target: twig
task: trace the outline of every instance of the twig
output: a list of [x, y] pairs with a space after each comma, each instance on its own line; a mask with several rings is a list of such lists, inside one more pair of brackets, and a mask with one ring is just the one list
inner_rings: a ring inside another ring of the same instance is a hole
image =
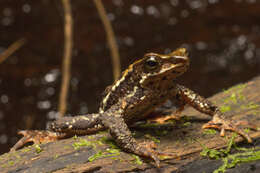
[[26, 39], [24, 38], [22, 38], [18, 40], [13, 43], [1, 54], [0, 55], [0, 64], [3, 62], [16, 51], [20, 48], [26, 43]]
[[58, 110], [60, 114], [60, 116], [63, 116], [65, 114], [67, 107], [67, 98], [70, 81], [71, 74], [70, 70], [71, 71], [70, 67], [71, 65], [72, 49], [73, 45], [73, 25], [72, 12], [71, 7], [70, 0], [62, 0], [62, 2], [64, 10], [64, 50], [62, 68], [62, 78], [60, 95], [59, 100], [59, 106]]
[[118, 48], [115, 38], [115, 34], [114, 34], [112, 26], [108, 18], [107, 17], [104, 6], [103, 5], [101, 0], [94, 0], [96, 7], [98, 11], [100, 17], [104, 26], [106, 32], [109, 48], [110, 46], [111, 59], [112, 57], [113, 72], [114, 80], [116, 80], [119, 78], [120, 74], [120, 68], [121, 70], [120, 64], [120, 60]]

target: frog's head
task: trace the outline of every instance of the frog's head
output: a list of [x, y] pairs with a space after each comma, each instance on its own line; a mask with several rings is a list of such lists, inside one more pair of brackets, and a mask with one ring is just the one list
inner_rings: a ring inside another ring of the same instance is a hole
[[156, 82], [160, 83], [164, 82], [165, 83], [174, 79], [184, 73], [188, 68], [189, 64], [189, 60], [187, 52], [185, 48], [180, 48], [168, 54], [164, 55], [153, 53], [151, 53], [145, 54], [144, 58], [139, 61], [140, 65], [139, 67], [143, 69], [142, 78], [139, 83], [143, 86], [146, 86], [147, 84]]

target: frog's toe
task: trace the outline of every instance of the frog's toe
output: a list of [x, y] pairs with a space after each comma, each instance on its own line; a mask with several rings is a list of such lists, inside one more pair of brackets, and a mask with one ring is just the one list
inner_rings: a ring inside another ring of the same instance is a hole
[[142, 155], [149, 158], [153, 159], [155, 161], [156, 167], [160, 168], [160, 161], [159, 156], [163, 156], [170, 157], [176, 156], [176, 155], [169, 153], [167, 153], [156, 150], [157, 147], [155, 143], [151, 141], [149, 142], [143, 142], [138, 145], [142, 148]]
[[253, 130], [258, 131], [258, 129], [256, 125], [246, 120], [239, 120], [241, 121], [237, 121], [236, 124], [237, 126], [241, 126], [245, 128], [248, 128]]
[[156, 167], [160, 167], [160, 161], [158, 155], [160, 154], [156, 151], [156, 147], [157, 147], [155, 143], [151, 141], [152, 142], [146, 142], [148, 141], [140, 143], [139, 143], [137, 151], [136, 149], [136, 154], [141, 155], [145, 157], [149, 158], [155, 161]]
[[24, 136], [12, 147], [10, 151], [14, 151], [22, 147], [26, 144], [30, 142], [33, 142], [35, 144], [45, 143], [54, 141], [58, 139], [62, 134], [54, 132], [47, 131], [31, 130], [22, 130], [17, 133]]
[[202, 126], [203, 129], [212, 128], [221, 130], [220, 131], [220, 136], [225, 136], [225, 131], [227, 130], [232, 131], [237, 133], [243, 137], [250, 143], [252, 143], [252, 141], [251, 137], [247, 134], [243, 128], [239, 127], [239, 122], [232, 121], [230, 120], [226, 120], [219, 118], [214, 118], [212, 119], [214, 120], [210, 121]]

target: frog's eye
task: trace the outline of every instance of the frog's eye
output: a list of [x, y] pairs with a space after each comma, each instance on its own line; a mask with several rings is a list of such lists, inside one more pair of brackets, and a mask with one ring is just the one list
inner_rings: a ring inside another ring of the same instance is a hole
[[157, 68], [159, 64], [158, 60], [153, 56], [149, 57], [147, 60], [146, 58], [145, 64], [145, 68], [149, 70], [153, 70]]

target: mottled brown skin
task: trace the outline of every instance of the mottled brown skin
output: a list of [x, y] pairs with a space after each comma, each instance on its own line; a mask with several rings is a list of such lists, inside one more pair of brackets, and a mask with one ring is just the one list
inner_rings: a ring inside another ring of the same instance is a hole
[[[189, 62], [186, 51], [183, 47], [169, 54], [163, 55], [152, 53], [146, 54], [142, 59], [138, 60], [129, 66], [122, 74], [120, 79], [106, 89], [100, 106], [99, 113], [94, 114], [90, 114], [72, 117], [63, 117], [50, 124], [49, 131], [23, 131], [21, 134], [25, 136], [11, 149], [15, 150], [30, 141], [36, 143], [53, 141], [75, 135], [81, 135], [93, 133], [101, 130], [108, 129], [111, 135], [119, 146], [124, 150], [135, 154], [153, 159], [159, 168], [159, 162], [158, 155], [164, 154], [155, 150], [155, 145], [150, 142], [138, 143], [132, 136], [128, 126], [140, 120], [149, 118], [149, 114], [169, 99], [174, 100], [180, 106], [179, 113], [184, 107], [186, 103], [198, 110], [213, 117], [211, 121], [204, 125], [203, 128], [219, 128], [223, 137], [225, 130], [230, 130], [238, 133], [244, 137], [250, 142], [252, 142], [251, 138], [234, 122], [225, 118], [225, 115], [220, 112], [217, 107], [205, 99], [184, 86], [178, 84], [173, 80], [188, 70]], [[163, 122], [172, 117], [171, 115], [157, 121]]]

